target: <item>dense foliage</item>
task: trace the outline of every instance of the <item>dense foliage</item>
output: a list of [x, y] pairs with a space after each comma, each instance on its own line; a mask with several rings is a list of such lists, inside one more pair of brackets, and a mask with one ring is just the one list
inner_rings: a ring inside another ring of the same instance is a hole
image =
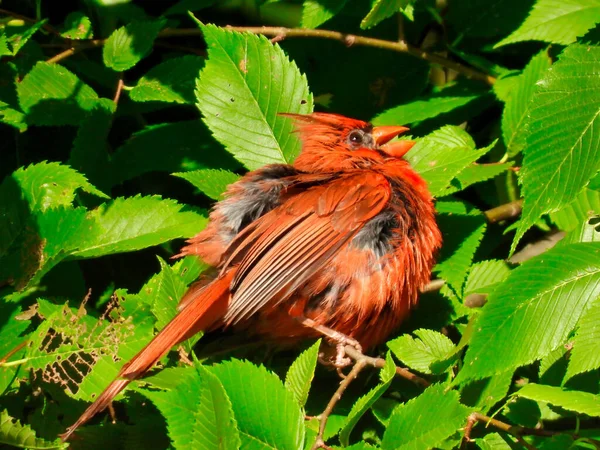
[[[381, 358], [352, 382], [329, 417], [323, 438], [332, 448], [373, 449], [417, 449], [600, 448], [600, 29], [600, 0], [305, 0], [235, 1], [193, 0], [146, 2], [95, 0], [62, 2], [4, 1], [0, 13], [0, 350], [0, 444], [28, 448], [78, 448], [309, 449], [316, 440], [320, 415], [340, 383], [336, 373], [317, 364], [318, 342], [299, 349], [280, 349], [228, 333], [194, 337], [160, 361], [163, 368], [131, 386], [115, 403], [113, 420], [106, 412], [78, 431], [78, 438], [65, 445], [58, 438], [127, 361], [174, 315], [178, 299], [207, 266], [193, 258], [171, 260], [184, 241], [207, 225], [207, 208], [244, 172], [272, 162], [291, 162], [301, 149], [290, 122], [278, 112], [330, 111], [383, 124], [408, 124], [416, 144], [405, 158], [426, 178], [434, 195], [444, 242], [435, 270], [436, 277], [411, 317], [391, 340], [371, 355]], [[417, 374], [417, 383], [396, 374], [395, 365]], [[289, 27], [256, 29], [257, 24]]]

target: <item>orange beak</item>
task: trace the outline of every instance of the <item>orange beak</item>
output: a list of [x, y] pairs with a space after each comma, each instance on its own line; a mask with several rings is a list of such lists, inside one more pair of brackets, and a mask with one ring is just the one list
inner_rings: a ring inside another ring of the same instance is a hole
[[380, 146], [385, 144], [395, 137], [409, 130], [409, 128], [401, 126], [381, 126], [373, 128], [372, 133], [373, 138], [377, 145]]

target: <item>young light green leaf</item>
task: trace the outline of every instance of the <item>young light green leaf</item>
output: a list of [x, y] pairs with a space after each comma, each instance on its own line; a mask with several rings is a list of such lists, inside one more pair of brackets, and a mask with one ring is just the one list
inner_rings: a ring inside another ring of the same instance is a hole
[[426, 450], [437, 446], [460, 428], [465, 425], [467, 417], [471, 411], [459, 402], [458, 394], [455, 390], [445, 391], [446, 387], [438, 383], [429, 387], [419, 396], [396, 408], [393, 413], [389, 425], [384, 434], [381, 446], [382, 450]]
[[532, 96], [536, 86], [536, 82], [542, 78], [550, 66], [551, 62], [547, 50], [543, 50], [531, 59], [521, 74], [517, 79], [506, 102], [502, 117], [502, 125], [503, 139], [509, 156], [513, 156], [519, 153], [525, 146], [525, 139], [526, 133], [525, 126], [528, 121], [528, 115]]
[[368, 29], [373, 27], [385, 19], [412, 6], [417, 0], [374, 0], [372, 3], [371, 9], [367, 15], [361, 22], [360, 27], [363, 29]]
[[92, 24], [89, 18], [79, 11], [73, 11], [65, 19], [60, 35], [68, 39], [89, 39], [93, 38]]
[[455, 380], [456, 384], [483, 378], [532, 362], [546, 355], [563, 343], [582, 315], [590, 307], [590, 300], [600, 296], [600, 243], [582, 243], [554, 248], [543, 254], [526, 262], [511, 272], [500, 289], [495, 289], [482, 309], [461, 370]]
[[473, 163], [469, 165], [456, 175], [456, 177], [451, 181], [451, 185], [441, 195], [449, 195], [458, 191], [463, 190], [474, 184], [488, 180], [497, 176], [509, 169], [512, 165], [512, 161], [507, 163], [499, 163], [481, 164]]
[[475, 439], [475, 441], [481, 450], [511, 450], [516, 448], [516, 444], [510, 436], [506, 435], [501, 435], [498, 433], [490, 433], [481, 438]]
[[564, 388], [531, 383], [526, 385], [513, 395], [541, 402], [549, 403], [567, 410], [596, 417], [600, 416], [600, 396], [585, 392], [570, 390]]
[[220, 200], [225, 192], [227, 187], [231, 184], [239, 180], [240, 176], [230, 171], [221, 169], [199, 169], [194, 171], [175, 173], [172, 175], [185, 179], [206, 195], [214, 200]]
[[78, 189], [103, 198], [109, 197], [90, 184], [84, 176], [70, 167], [56, 162], [42, 162], [15, 171], [12, 176], [20, 186], [23, 197], [28, 203], [31, 212], [43, 212], [48, 209], [63, 206], [70, 206], [75, 198], [75, 193]]
[[577, 196], [574, 200], [558, 211], [550, 213], [550, 218], [561, 230], [570, 231], [577, 229], [582, 222], [586, 221], [590, 218], [590, 214], [600, 211], [600, 192], [585, 188]]
[[494, 288], [499, 283], [505, 280], [510, 273], [510, 269], [505, 261], [497, 260], [488, 260], [486, 261], [482, 261], [472, 265], [469, 272], [465, 286], [464, 293], [465, 296], [475, 293], [484, 294], [489, 294]]
[[366, 394], [358, 399], [354, 404], [340, 432], [339, 437], [340, 441], [345, 447], [349, 445], [350, 436], [352, 431], [360, 419], [386, 391], [390, 386], [395, 374], [395, 364], [389, 351], [386, 356], [386, 363], [384, 367], [381, 371], [381, 381], [379, 385], [372, 389]]
[[432, 373], [431, 366], [433, 363], [444, 360], [454, 349], [454, 345], [451, 340], [437, 331], [424, 329], [419, 329], [414, 332], [418, 339], [406, 334], [388, 342], [387, 345], [397, 358], [411, 368], [423, 373], [428, 374]]
[[600, 367], [600, 296], [585, 313], [578, 324], [578, 328], [573, 341], [573, 346], [569, 360], [568, 368], [564, 379], [564, 383], [576, 375], [596, 369]]
[[527, 143], [521, 173], [522, 190], [524, 198], [523, 215], [518, 227], [511, 252], [524, 234], [542, 214], [558, 210], [573, 200], [590, 179], [600, 168], [600, 152], [594, 151], [600, 144], [600, 135], [597, 131], [600, 120], [600, 77], [596, 76], [600, 69], [600, 47], [573, 45], [563, 51], [559, 59], [538, 83], [538, 87], [532, 98], [528, 123]]
[[408, 103], [391, 108], [377, 115], [371, 122], [376, 126], [385, 125], [396, 125], [400, 124], [405, 125], [417, 123], [427, 119], [433, 118], [441, 114], [446, 113], [465, 106], [484, 95], [487, 91], [470, 84], [462, 83], [458, 83], [433, 94], [429, 95]]
[[149, 54], [152, 49], [153, 44], [160, 31], [166, 23], [165, 19], [153, 21], [134, 21], [125, 26], [114, 31], [107, 40], [103, 48], [103, 60], [105, 65], [120, 73], [134, 66], [142, 59]]
[[301, 27], [311, 29], [316, 28], [324, 23], [333, 17], [342, 10], [347, 0], [304, 0], [303, 5], [302, 12]]
[[199, 107], [204, 116], [204, 121], [217, 139], [241, 162], [249, 169], [255, 169], [269, 163], [290, 163], [300, 151], [300, 142], [292, 132], [293, 125], [290, 119], [277, 115], [282, 112], [307, 114], [312, 111], [312, 99], [305, 76], [300, 73], [296, 65], [288, 59], [278, 45], [273, 45], [266, 37], [224, 30], [212, 25], [201, 25], [208, 47], [209, 57], [198, 81], [196, 94]]
[[28, 425], [23, 425], [17, 420], [10, 416], [6, 410], [0, 411], [0, 444], [21, 448], [45, 450], [58, 449], [65, 449], [70, 445], [58, 439], [54, 441], [48, 441], [37, 437], [35, 431]]
[[495, 48], [513, 43], [532, 40], [536, 40], [565, 45], [575, 42], [578, 37], [582, 36], [597, 23], [600, 22], [600, 0], [537, 0], [527, 18], [518, 29], [495, 45]]
[[476, 151], [474, 142], [467, 132], [458, 127], [452, 126], [445, 126], [425, 137], [418, 140], [414, 147], [408, 152], [405, 158], [418, 173], [427, 181], [430, 192], [435, 196], [442, 194], [450, 184], [453, 178], [466, 167], [491, 150], [492, 145]]
[[220, 450], [239, 449], [241, 444], [239, 431], [233, 412], [231, 403], [222, 385], [216, 376], [201, 365], [196, 365], [194, 373], [186, 376], [178, 383], [177, 388], [166, 391], [140, 391], [154, 403], [166, 419], [168, 432], [174, 447], [180, 449]]
[[84, 116], [85, 111], [90, 111], [94, 106], [98, 98], [94, 90], [84, 83], [74, 74], [65, 68], [57, 64], [51, 64], [39, 61], [17, 86], [17, 90], [20, 107], [26, 115], [27, 123], [38, 125], [78, 125]]
[[196, 78], [204, 65], [204, 58], [197, 56], [188, 55], [183, 57], [169, 59], [155, 66], [139, 80], [136, 86], [129, 92], [129, 96], [132, 100], [140, 102], [151, 101], [155, 101], [185, 104], [193, 104], [195, 100], [194, 91]]
[[240, 167], [239, 163], [232, 158], [225, 150], [214, 148], [218, 146], [211, 138], [206, 126], [199, 120], [166, 123], [154, 126], [150, 126], [135, 134], [112, 155], [112, 180], [117, 184], [150, 171], [160, 171], [175, 172], [185, 170], [194, 170], [204, 168], [218, 168], [234, 170]]
[[304, 417], [299, 406], [292, 393], [287, 390], [279, 378], [274, 374], [269, 372], [262, 366], [258, 367], [248, 362], [233, 360], [213, 366], [210, 370], [216, 375], [223, 386], [231, 402], [235, 417], [237, 421], [243, 448], [290, 450], [296, 450], [301, 447], [305, 435]]
[[320, 339], [299, 355], [290, 367], [287, 373], [285, 381], [285, 386], [294, 396], [302, 408], [306, 403], [313, 378], [318, 356], [321, 340]]
[[82, 239], [77, 241], [77, 250], [72, 253], [73, 257], [84, 258], [136, 250], [168, 241], [173, 239], [193, 236], [203, 229], [207, 221], [206, 217], [195, 212], [189, 211], [182, 211], [182, 205], [170, 199], [163, 199], [158, 196], [145, 197], [137, 196], [132, 198], [119, 198], [94, 210], [89, 213], [90, 226], [88, 232]]

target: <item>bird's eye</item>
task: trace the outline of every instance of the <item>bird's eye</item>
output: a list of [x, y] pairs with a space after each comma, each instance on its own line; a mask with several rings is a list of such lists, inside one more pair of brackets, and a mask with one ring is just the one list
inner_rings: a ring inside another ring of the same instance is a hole
[[361, 131], [355, 130], [357, 131], [352, 131], [349, 135], [348, 139], [349, 143], [353, 144], [353, 146], [360, 146], [363, 142], [363, 134]]

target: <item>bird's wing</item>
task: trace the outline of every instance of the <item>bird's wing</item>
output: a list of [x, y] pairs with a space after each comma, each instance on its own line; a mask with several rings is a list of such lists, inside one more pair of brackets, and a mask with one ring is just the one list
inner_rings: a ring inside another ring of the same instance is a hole
[[236, 266], [236, 273], [231, 286], [232, 297], [224, 319], [227, 325], [247, 318], [276, 298], [283, 300], [296, 288], [305, 282], [327, 263], [360, 229], [366, 222], [381, 212], [387, 205], [391, 195], [391, 188], [385, 176], [369, 171], [342, 177], [319, 186], [314, 186], [291, 197], [280, 206], [268, 213], [241, 234], [232, 244], [233, 249], [222, 270], [226, 273], [232, 266]]

